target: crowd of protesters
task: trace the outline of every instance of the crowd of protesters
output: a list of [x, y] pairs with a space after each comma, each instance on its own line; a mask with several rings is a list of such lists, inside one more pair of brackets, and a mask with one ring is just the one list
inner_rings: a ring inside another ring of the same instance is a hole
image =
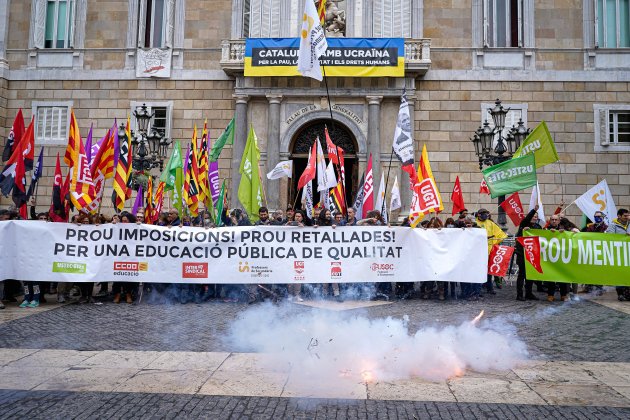
[[[496, 294], [495, 289], [504, 287], [504, 279], [488, 275], [486, 283], [446, 282], [423, 281], [415, 286], [413, 282], [381, 283], [349, 283], [249, 285], [114, 282], [111, 286], [106, 282], [100, 282], [98, 292], [94, 293], [95, 283], [59, 283], [7, 280], [0, 283], [0, 298], [13, 303], [23, 294], [20, 308], [33, 308], [44, 302], [46, 294], [57, 295], [57, 302], [101, 303], [109, 300], [116, 304], [178, 302], [182, 304], [191, 302], [200, 303], [214, 299], [235, 302], [239, 301], [251, 303], [261, 299], [285, 299], [299, 301], [306, 299], [329, 298], [340, 302], [346, 299], [363, 299], [382, 300], [415, 298], [444, 300], [451, 299], [478, 300], [484, 296]], [[253, 224], [245, 212], [239, 208], [224, 212], [221, 224], [225, 226], [304, 226], [342, 228], [348, 226], [389, 226], [378, 210], [369, 211], [365, 219], [357, 219], [356, 209], [349, 208], [346, 215], [334, 213], [327, 209], [316, 208], [311, 219], [304, 211], [291, 208], [271, 212], [265, 207], [260, 207], [258, 215], [260, 219]], [[544, 226], [539, 223], [537, 206], [527, 214], [518, 227], [516, 237], [521, 237], [526, 229], [543, 229], [578, 232], [602, 232], [630, 235], [630, 211], [620, 208], [615, 219], [607, 224], [603, 213], [595, 212], [594, 219], [581, 230], [561, 213], [561, 206]], [[488, 252], [493, 246], [510, 238], [493, 220], [489, 210], [483, 208], [472, 214], [465, 208], [454, 218], [428, 217], [416, 227], [423, 229], [438, 229], [477, 228], [487, 230]], [[515, 267], [510, 267], [510, 274], [517, 270], [516, 300], [540, 300], [533, 291], [546, 294], [548, 302], [554, 301], [558, 291], [562, 302], [569, 300], [571, 295], [578, 293], [577, 285], [560, 282], [536, 282], [526, 279], [523, 247], [516, 240]], [[198, 217], [181, 216], [175, 208], [159, 215], [156, 225], [171, 227], [189, 226], [215, 228], [214, 220], [207, 211], [201, 211]], [[143, 213], [121, 212], [110, 217], [80, 213], [72, 216], [71, 224], [144, 223]], [[16, 211], [0, 209], [0, 221], [21, 219]], [[31, 220], [48, 221], [48, 213], [36, 213], [33, 201], [30, 213]], [[619, 301], [630, 300], [629, 287], [616, 287]], [[602, 293], [604, 287], [584, 285], [582, 292]], [[402, 221], [401, 226], [409, 226], [409, 218]], [[0, 310], [5, 305], [0, 301]]]

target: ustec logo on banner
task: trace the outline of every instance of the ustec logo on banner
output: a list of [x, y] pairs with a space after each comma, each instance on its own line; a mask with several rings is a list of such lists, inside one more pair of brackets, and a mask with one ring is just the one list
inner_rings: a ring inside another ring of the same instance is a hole
[[53, 267], [52, 272], [56, 273], [85, 274], [87, 265], [84, 263], [59, 262], [53, 262]]
[[208, 263], [190, 263], [184, 262], [182, 266], [182, 278], [208, 278]]
[[342, 266], [341, 268], [342, 263], [340, 261], [336, 262], [331, 262], [331, 278], [341, 278], [342, 276]]

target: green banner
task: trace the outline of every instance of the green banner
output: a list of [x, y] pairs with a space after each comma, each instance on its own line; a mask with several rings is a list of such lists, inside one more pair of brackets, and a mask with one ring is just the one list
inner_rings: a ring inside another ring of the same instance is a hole
[[528, 136], [512, 157], [515, 158], [531, 154], [535, 155], [536, 159], [536, 169], [540, 168], [548, 164], [558, 161], [559, 159], [553, 140], [545, 122], [543, 120]]
[[488, 168], [482, 171], [483, 176], [490, 191], [492, 198], [513, 193], [535, 185], [537, 183], [535, 157], [533, 153], [519, 158], [514, 158]]
[[85, 274], [87, 265], [84, 263], [62, 262], [53, 262], [52, 272], [57, 273]]
[[538, 236], [540, 240], [542, 274], [537, 272], [532, 265], [526, 262], [526, 271], [527, 279], [571, 283], [624, 286], [630, 286], [630, 236], [618, 234], [594, 233], [553, 232], [546, 230], [525, 230], [523, 236]]

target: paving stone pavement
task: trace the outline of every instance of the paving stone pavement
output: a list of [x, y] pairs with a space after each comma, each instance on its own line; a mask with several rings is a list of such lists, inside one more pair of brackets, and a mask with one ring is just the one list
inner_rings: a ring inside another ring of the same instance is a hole
[[[103, 305], [71, 305], [0, 324], [0, 348], [36, 348], [90, 350], [115, 350], [242, 351], [224, 340], [228, 333], [231, 321], [251, 306], [213, 301], [205, 304], [133, 305], [107, 303]], [[483, 309], [485, 314], [483, 319], [499, 323], [514, 325], [519, 335], [527, 344], [533, 358], [613, 362], [630, 362], [630, 338], [626, 332], [630, 330], [630, 315], [583, 299], [578, 302], [517, 302], [513, 287], [506, 287], [495, 295], [488, 295], [478, 302], [457, 301], [413, 300], [396, 301], [391, 304], [351, 310], [346, 312], [376, 318], [409, 316], [409, 329], [411, 333], [422, 327], [456, 324], [473, 318]], [[292, 312], [297, 314], [315, 310], [301, 305], [292, 305]]]
[[0, 418], [5, 419], [23, 418], [36, 419], [65, 418], [81, 419], [92, 418], [124, 419], [143, 418], [169, 419], [178, 418], [213, 419], [385, 419], [547, 419], [626, 419], [630, 417], [630, 409], [602, 407], [541, 406], [533, 405], [448, 403], [408, 401], [375, 401], [302, 399], [286, 398], [209, 396], [170, 394], [115, 393], [44, 391], [0, 391]]
[[[0, 390], [0, 418], [179, 418], [244, 419], [291, 418], [310, 419], [329, 418], [352, 419], [366, 418], [401, 419], [442, 418], [446, 419], [569, 418], [585, 419], [630, 418], [630, 410], [626, 408], [578, 406], [458, 403], [419, 401], [359, 400], [146, 393]], [[0, 349], [57, 349], [91, 351], [110, 350], [220, 352], [242, 351], [226, 340], [232, 321], [248, 309], [250, 305], [216, 302], [203, 304], [143, 305], [110, 304], [98, 305], [69, 305], [46, 311], [40, 311], [19, 319], [3, 319], [0, 311]], [[519, 302], [514, 299], [514, 288], [508, 286], [493, 296], [488, 295], [478, 302], [406, 300], [384, 305], [345, 311], [350, 314], [360, 314], [372, 319], [387, 317], [401, 318], [407, 314], [410, 333], [424, 327], [450, 325], [468, 321], [484, 309], [486, 322], [512, 325], [526, 343], [533, 358], [555, 360], [601, 362], [630, 362], [630, 315], [585, 299], [577, 302]], [[318, 310], [301, 305], [292, 305], [288, 316]]]

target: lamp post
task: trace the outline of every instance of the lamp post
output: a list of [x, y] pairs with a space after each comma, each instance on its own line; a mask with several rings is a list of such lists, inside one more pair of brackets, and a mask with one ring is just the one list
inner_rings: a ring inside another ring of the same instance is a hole
[[[138, 134], [136, 137], [132, 131], [132, 138], [131, 142], [133, 150], [132, 155], [132, 188], [137, 191], [141, 184], [146, 184], [146, 180], [141, 179], [150, 176], [150, 171], [154, 168], [159, 168], [162, 172], [164, 159], [165, 159], [170, 140], [165, 138], [164, 134], [154, 129], [148, 130], [149, 124], [154, 115], [150, 112], [145, 103], [134, 111], [133, 115], [136, 119]], [[122, 123], [119, 130], [119, 136], [127, 137]]]
[[[494, 107], [488, 110], [494, 123], [494, 127], [490, 127], [490, 125], [486, 119], [483, 125], [478, 128], [471, 139], [475, 148], [475, 152], [479, 160], [479, 167], [481, 171], [484, 165], [489, 166], [496, 165], [510, 159], [531, 131], [523, 125], [525, 124], [520, 118], [516, 126], [512, 126], [504, 136], [503, 132], [505, 127], [505, 118], [510, 109], [506, 109], [501, 105], [501, 101], [497, 99]], [[501, 206], [506, 197], [504, 195], [498, 197], [498, 224], [503, 230], [507, 229], [507, 222], [505, 212]]]

